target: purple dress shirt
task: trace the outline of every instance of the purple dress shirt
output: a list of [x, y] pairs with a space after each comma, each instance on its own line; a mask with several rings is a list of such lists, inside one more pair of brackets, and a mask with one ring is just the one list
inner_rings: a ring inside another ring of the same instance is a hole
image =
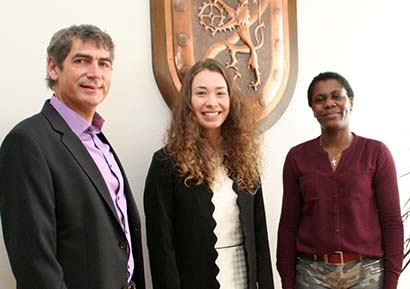
[[67, 106], [56, 97], [52, 96], [50, 103], [66, 122], [72, 131], [76, 134], [90, 154], [101, 173], [104, 179], [111, 196], [118, 217], [120, 221], [128, 243], [128, 281], [130, 281], [134, 270], [134, 261], [132, 253], [131, 240], [129, 229], [126, 199], [124, 189], [123, 177], [114, 156], [111, 152], [108, 144], [102, 142], [97, 135], [101, 132], [102, 127], [104, 123], [104, 119], [96, 112], [91, 125], [85, 120]]

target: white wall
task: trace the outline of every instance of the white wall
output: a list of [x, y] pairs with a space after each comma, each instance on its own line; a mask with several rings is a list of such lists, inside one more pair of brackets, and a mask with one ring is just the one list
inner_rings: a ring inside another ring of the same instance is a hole
[[[408, 35], [410, 20], [408, 13], [410, 6], [407, 0], [298, 0], [299, 67], [298, 80], [294, 96], [287, 111], [277, 123], [265, 133], [265, 162], [264, 187], [273, 257], [276, 250], [276, 235], [281, 199], [281, 169], [286, 154], [291, 146], [318, 135], [319, 127], [313, 118], [306, 101], [306, 89], [313, 76], [322, 71], [333, 70], [343, 74], [351, 83], [356, 94], [352, 122], [353, 130], [358, 134], [379, 139], [387, 143], [393, 152], [399, 173], [410, 169], [410, 147], [408, 69], [410, 65]], [[85, 23], [95, 24], [110, 33], [117, 45], [113, 84], [109, 97], [99, 111], [107, 118], [105, 131], [121, 158], [133, 188], [138, 205], [142, 209], [142, 193], [144, 181], [152, 153], [162, 145], [163, 136], [169, 120], [169, 111], [161, 97], [154, 81], [151, 63], [149, 1], [133, 0], [112, 1], [108, 0], [90, 1], [73, 0], [69, 1], [47, 0], [38, 1], [24, 0], [15, 0], [2, 3], [0, 11], [1, 62], [0, 79], [1, 94], [0, 119], [0, 141], [16, 122], [38, 111], [50, 93], [45, 87], [45, 49], [52, 34], [57, 30], [72, 24]], [[2, 241], [0, 241], [0, 289], [13, 288], [15, 282], [10, 270]], [[400, 289], [408, 288], [410, 283], [410, 268], [400, 281]], [[281, 288], [279, 279], [276, 273], [276, 287]], [[402, 192], [403, 199], [409, 197], [409, 193]]]

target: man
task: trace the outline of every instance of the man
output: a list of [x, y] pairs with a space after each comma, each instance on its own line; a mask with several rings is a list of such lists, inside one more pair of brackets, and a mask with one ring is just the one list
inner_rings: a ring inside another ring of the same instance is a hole
[[117, 156], [101, 131], [104, 120], [96, 111], [97, 107], [105, 98], [109, 90], [114, 56], [114, 45], [110, 36], [95, 26], [81, 25], [63, 29], [55, 33], [48, 46], [47, 71], [48, 86], [55, 92], [50, 100], [46, 101], [41, 112], [19, 123], [4, 139], [0, 152], [0, 210], [5, 242], [13, 272], [19, 289], [98, 289], [145, 288], [141, 244], [139, 215], [126, 176]]

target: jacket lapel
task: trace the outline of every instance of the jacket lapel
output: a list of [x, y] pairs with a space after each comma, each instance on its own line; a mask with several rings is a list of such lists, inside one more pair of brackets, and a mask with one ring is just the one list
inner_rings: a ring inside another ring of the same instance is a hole
[[108, 140], [103, 133], [99, 133], [98, 136], [101, 140], [103, 142], [109, 145], [111, 153], [112, 153], [118, 166], [120, 169], [123, 178], [124, 186], [124, 193], [126, 198], [127, 204], [127, 211], [129, 216], [128, 220], [130, 229], [133, 228], [137, 228], [139, 232], [140, 224], [140, 220], [136, 204], [127, 178], [123, 167], [116, 153], [112, 147]]
[[250, 228], [252, 228], [252, 223], [254, 219], [254, 196], [249, 193], [249, 192], [239, 189], [239, 188], [235, 182], [234, 181], [233, 188], [235, 192], [236, 192], [238, 196], [237, 203], [240, 209], [240, 218], [242, 225], [244, 231], [246, 231]]
[[111, 210], [117, 221], [120, 225], [120, 221], [118, 217], [112, 200], [104, 179], [94, 161], [80, 140], [72, 131], [56, 110], [52, 107], [48, 101], [43, 105], [42, 113], [48, 120], [55, 131], [61, 134], [61, 141], [63, 144], [82, 168], [84, 172], [89, 178], [94, 185], [96, 189]]

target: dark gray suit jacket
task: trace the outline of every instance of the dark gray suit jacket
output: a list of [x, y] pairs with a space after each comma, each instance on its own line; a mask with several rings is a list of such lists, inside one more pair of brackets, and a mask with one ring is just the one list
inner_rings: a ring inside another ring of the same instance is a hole
[[[167, 155], [164, 151], [160, 150], [155, 153], [147, 176], [144, 194], [144, 204], [146, 219], [147, 236], [153, 285], [153, 289], [216, 289], [220, 287], [217, 281], [218, 268], [215, 263], [217, 253], [214, 247], [217, 239], [213, 231], [216, 225], [212, 216], [214, 209], [211, 199], [213, 194], [208, 185], [204, 184], [200, 185], [191, 184], [187, 187], [175, 168], [175, 160]], [[240, 211], [239, 215], [243, 230], [249, 289], [270, 289], [274, 288], [263, 198], [261, 189], [254, 195], [238, 188], [234, 183], [233, 189], [238, 195], [237, 201]]]
[[[85, 147], [47, 100], [41, 112], [19, 123], [4, 139], [0, 152], [0, 209], [4, 238], [12, 269], [19, 289], [119, 289], [127, 284], [127, 253], [126, 238], [123, 232], [107, 187], [101, 174]], [[139, 215], [127, 180], [118, 158], [113, 152], [124, 177], [124, 184], [135, 265], [133, 279], [137, 284], [138, 289], [145, 288], [141, 244]], [[108, 143], [104, 135], [100, 134], [102, 141]]]

